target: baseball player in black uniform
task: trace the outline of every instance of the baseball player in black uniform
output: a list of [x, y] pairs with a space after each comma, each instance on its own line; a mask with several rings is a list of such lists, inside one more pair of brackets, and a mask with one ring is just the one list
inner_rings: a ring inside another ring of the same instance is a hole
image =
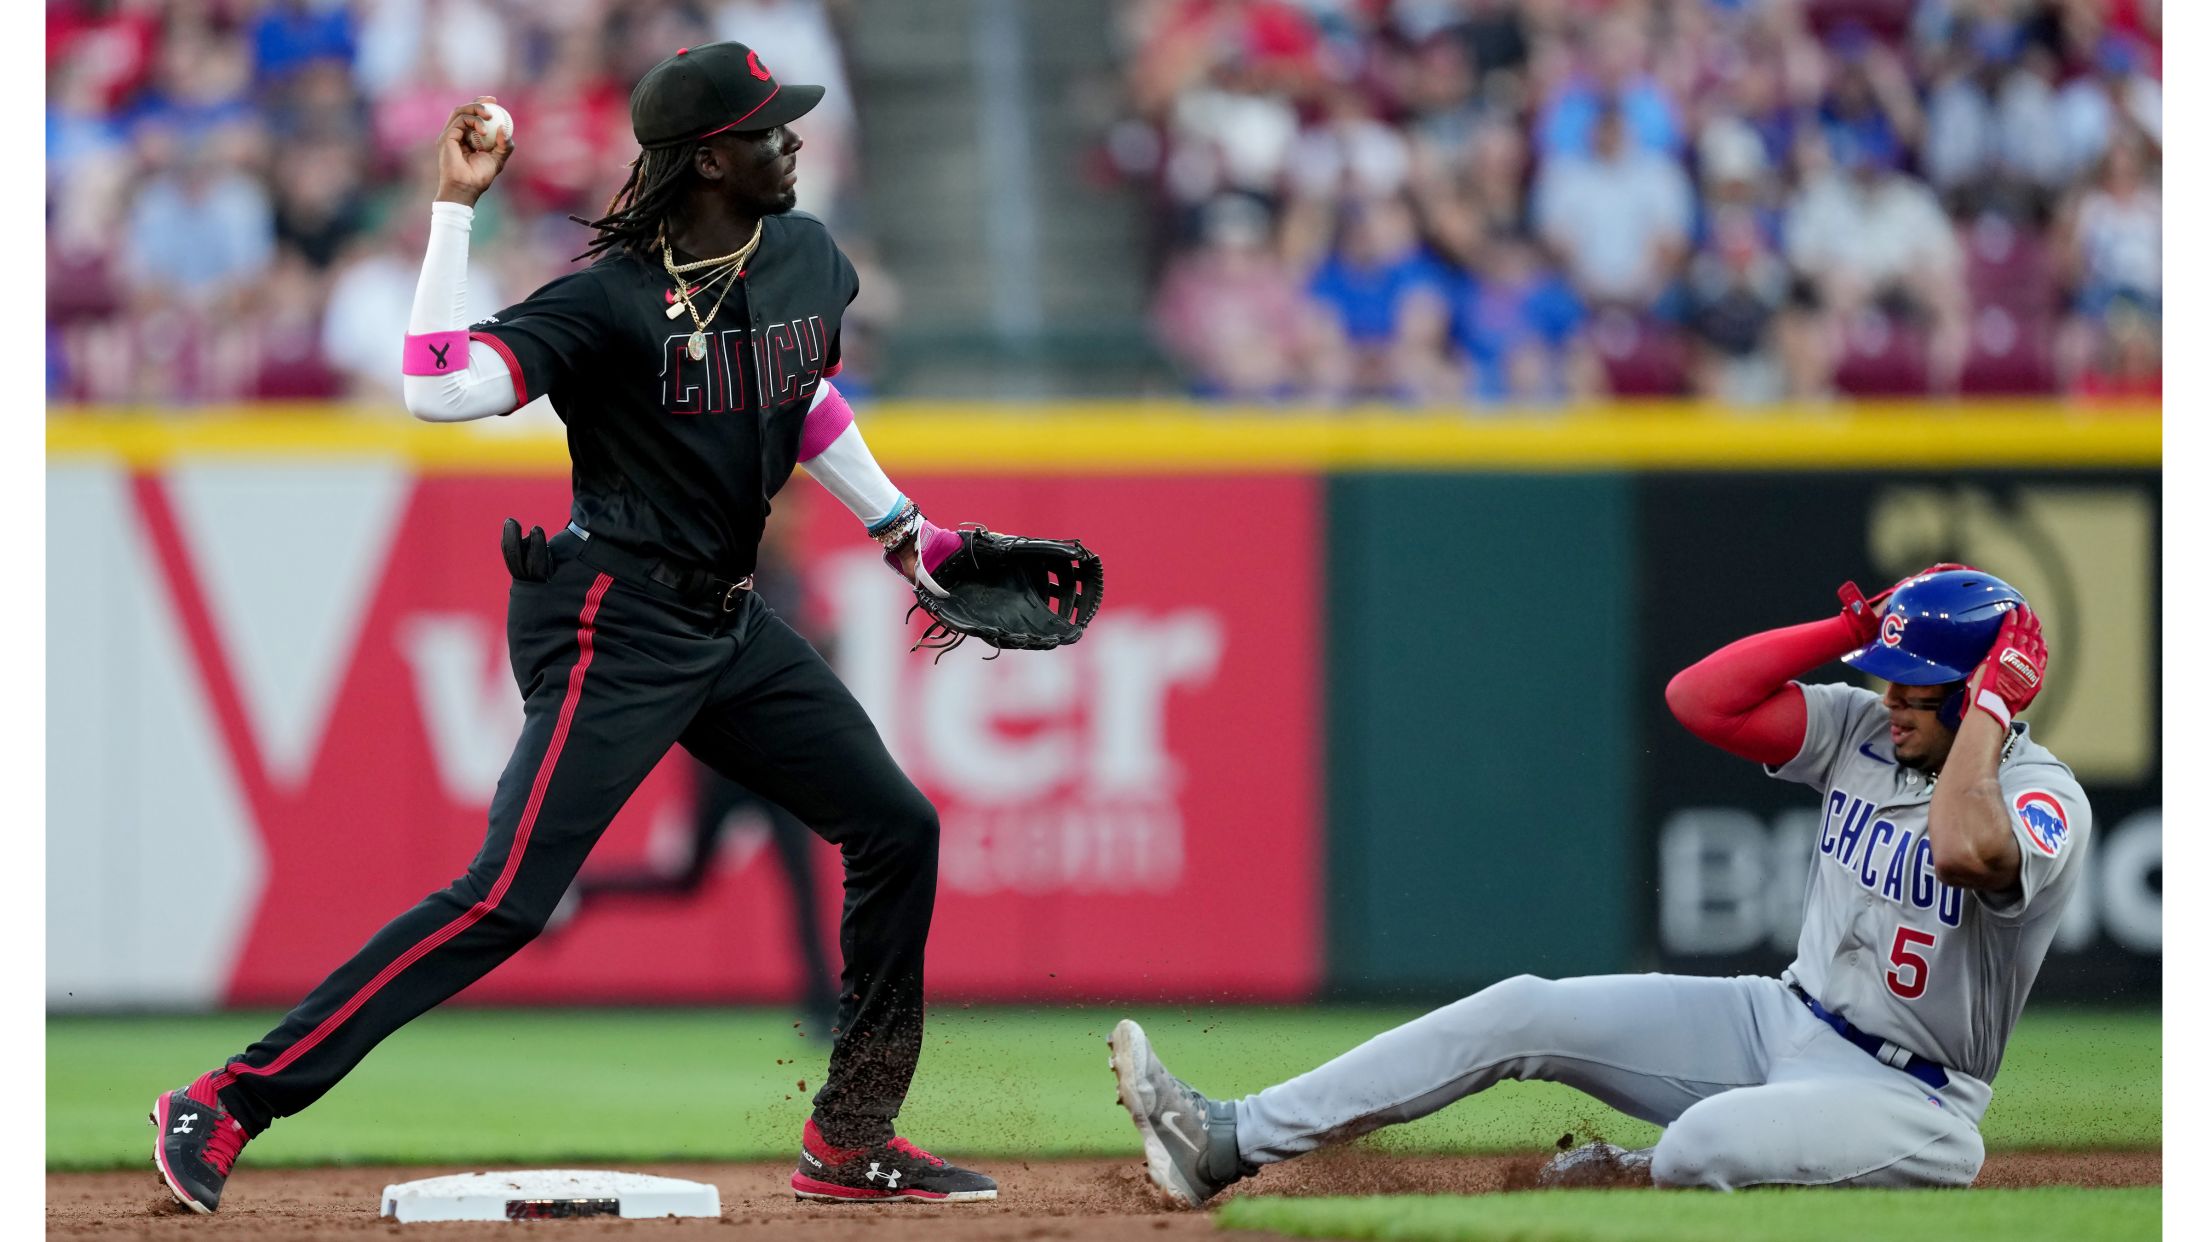
[[793, 1187], [803, 1198], [993, 1200], [995, 1182], [926, 1154], [893, 1130], [923, 1043], [923, 961], [937, 880], [937, 813], [894, 762], [863, 710], [818, 654], [752, 593], [751, 573], [771, 499], [799, 462], [866, 523], [894, 568], [929, 588], [961, 538], [931, 523], [881, 474], [835, 386], [842, 313], [857, 291], [856, 273], [817, 219], [794, 211], [798, 137], [787, 127], [819, 102], [823, 88], [778, 83], [755, 51], [724, 42], [681, 51], [647, 73], [632, 94], [632, 123], [641, 149], [585, 256], [596, 260], [469, 330], [464, 317], [467, 239], [474, 206], [513, 152], [511, 129], [492, 131], [488, 97], [455, 109], [439, 141], [439, 189], [404, 358], [406, 403], [418, 417], [445, 422], [504, 413], [545, 394], [566, 425], [573, 467], [572, 521], [550, 540], [507, 523], [509, 656], [525, 705], [524, 730], [495, 792], [484, 845], [464, 875], [383, 927], [258, 1043], [155, 1102], [155, 1161], [175, 1198], [196, 1211], [213, 1212], [241, 1147], [275, 1120], [310, 1106], [386, 1036], [487, 973], [537, 935], [613, 815], [672, 745], [680, 744], [717, 771], [789, 809], [842, 851], [846, 881], [838, 1042], [803, 1135]]

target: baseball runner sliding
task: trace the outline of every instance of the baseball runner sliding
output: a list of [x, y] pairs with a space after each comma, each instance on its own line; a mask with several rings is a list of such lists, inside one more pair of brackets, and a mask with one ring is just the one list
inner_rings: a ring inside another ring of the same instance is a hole
[[894, 1133], [923, 1042], [923, 963], [937, 883], [937, 813], [892, 759], [865, 713], [820, 656], [753, 593], [752, 573], [772, 498], [799, 463], [863, 521], [943, 630], [1004, 646], [1047, 647], [1076, 640], [1100, 601], [1101, 567], [1080, 545], [938, 528], [883, 475], [835, 387], [843, 311], [859, 289], [855, 271], [818, 219], [794, 210], [799, 137], [788, 127], [820, 101], [822, 87], [779, 83], [750, 48], [724, 43], [681, 50], [643, 76], [631, 98], [639, 153], [585, 256], [596, 260], [471, 328], [463, 314], [472, 210], [513, 154], [512, 129], [487, 96], [454, 110], [438, 142], [439, 187], [404, 355], [406, 405], [423, 420], [454, 421], [504, 414], [545, 395], [566, 425], [574, 472], [571, 521], [550, 540], [509, 520], [502, 542], [511, 581], [507, 638], [513, 673], [525, 701], [524, 729], [495, 792], [483, 845], [464, 875], [384, 926], [258, 1043], [154, 1103], [155, 1161], [172, 1195], [194, 1211], [213, 1212], [242, 1147], [276, 1120], [311, 1106], [390, 1033], [488, 973], [538, 934], [609, 821], [671, 746], [681, 745], [714, 770], [786, 808], [841, 850], [845, 871], [839, 1035], [801, 1140], [793, 1190], [819, 1200], [993, 1200], [995, 1182], [932, 1156]]
[[[1150, 1178], [1180, 1203], [1198, 1205], [1260, 1167], [1430, 1113], [1506, 1079], [1560, 1081], [1666, 1130], [1655, 1147], [1634, 1153], [1596, 1142], [1557, 1157], [1541, 1175], [1546, 1184], [1634, 1181], [1725, 1189], [1756, 1185], [1968, 1186], [1985, 1158], [1978, 1129], [2006, 1043], [2082, 873], [2091, 813], [2076, 779], [2015, 717], [2041, 689], [2047, 659], [2036, 618], [2013, 587], [1973, 568], [1940, 564], [1869, 600], [1848, 583], [1840, 616], [1742, 638], [1677, 675], [1666, 692], [1671, 711], [1697, 737], [1818, 792], [1824, 810], [1796, 959], [1779, 977], [1698, 978], [1655, 974], [1564, 979], [1517, 976], [1381, 1035], [1314, 1070], [1236, 1101], [1210, 1100], [1166, 1071], [1139, 1025], [1122, 1020], [1109, 1039], [1120, 1095], [1143, 1139]], [[1836, 658], [1889, 683], [1883, 695], [1847, 686], [1793, 681]]]

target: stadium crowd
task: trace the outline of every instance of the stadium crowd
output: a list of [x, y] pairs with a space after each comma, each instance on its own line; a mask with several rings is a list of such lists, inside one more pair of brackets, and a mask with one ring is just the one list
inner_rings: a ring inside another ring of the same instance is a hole
[[2055, 393], [2125, 398], [2160, 393], [2160, 0], [1131, 0], [1123, 9], [1125, 116], [1102, 146], [1108, 173], [1146, 187], [1155, 206], [1155, 334], [1194, 392], [1236, 400], [1556, 403], [1594, 395], [1692, 394], [1737, 404], [1850, 396]]
[[[481, 315], [519, 299], [564, 269], [590, 235], [567, 217], [600, 215], [635, 151], [626, 108], [631, 84], [677, 46], [735, 37], [768, 49], [777, 75], [830, 88], [806, 126], [804, 208], [827, 218], [864, 271], [867, 248], [849, 220], [854, 136], [851, 102], [827, 0], [252, 0], [52, 0], [47, 7], [47, 162], [48, 390], [51, 401], [168, 404], [256, 399], [356, 399], [398, 409], [399, 351], [426, 236], [434, 176], [430, 150], [452, 106], [491, 93], [514, 111], [523, 159], [479, 207], [469, 300]], [[869, 271], [873, 296], [855, 306], [844, 352], [853, 381], [864, 369], [864, 314], [887, 290]]]
[[[2160, 0], [1118, 0], [1128, 114], [1100, 148], [1107, 171], [1155, 206], [1154, 318], [1159, 344], [1195, 393], [1244, 400], [1557, 403], [1594, 395], [1698, 394], [1740, 404], [1849, 395], [2051, 393], [2139, 397], [2160, 392]], [[426, 230], [430, 142], [454, 102], [492, 92], [516, 112], [527, 157], [481, 208], [470, 299], [486, 315], [562, 271], [626, 170], [628, 85], [674, 46], [727, 37], [772, 49], [777, 75], [830, 87], [806, 128], [804, 208], [827, 217], [866, 278], [846, 336], [847, 379], [857, 386], [896, 295], [856, 220], [854, 115], [835, 30], [846, 0], [158, 0], [49, 0], [46, 54], [48, 389], [52, 401], [126, 404], [345, 398], [395, 405], [398, 348]]]

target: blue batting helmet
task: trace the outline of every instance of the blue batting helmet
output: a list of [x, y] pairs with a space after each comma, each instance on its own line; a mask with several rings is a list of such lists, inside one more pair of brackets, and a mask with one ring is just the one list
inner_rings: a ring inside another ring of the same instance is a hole
[[1915, 578], [1899, 586], [1888, 599], [1876, 640], [1841, 657], [1846, 664], [1884, 680], [1903, 685], [1937, 685], [1966, 680], [1988, 654], [2008, 612], [2026, 603], [2022, 594], [2001, 579], [1976, 570], [1951, 570]]

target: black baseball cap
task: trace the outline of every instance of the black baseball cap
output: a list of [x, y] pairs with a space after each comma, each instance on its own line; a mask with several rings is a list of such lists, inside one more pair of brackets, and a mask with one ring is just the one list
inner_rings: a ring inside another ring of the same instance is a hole
[[631, 100], [632, 126], [637, 142], [647, 148], [671, 146], [732, 130], [764, 130], [785, 124], [807, 114], [823, 97], [823, 86], [778, 83], [755, 51], [740, 43], [722, 42], [681, 49], [646, 73], [633, 90]]

